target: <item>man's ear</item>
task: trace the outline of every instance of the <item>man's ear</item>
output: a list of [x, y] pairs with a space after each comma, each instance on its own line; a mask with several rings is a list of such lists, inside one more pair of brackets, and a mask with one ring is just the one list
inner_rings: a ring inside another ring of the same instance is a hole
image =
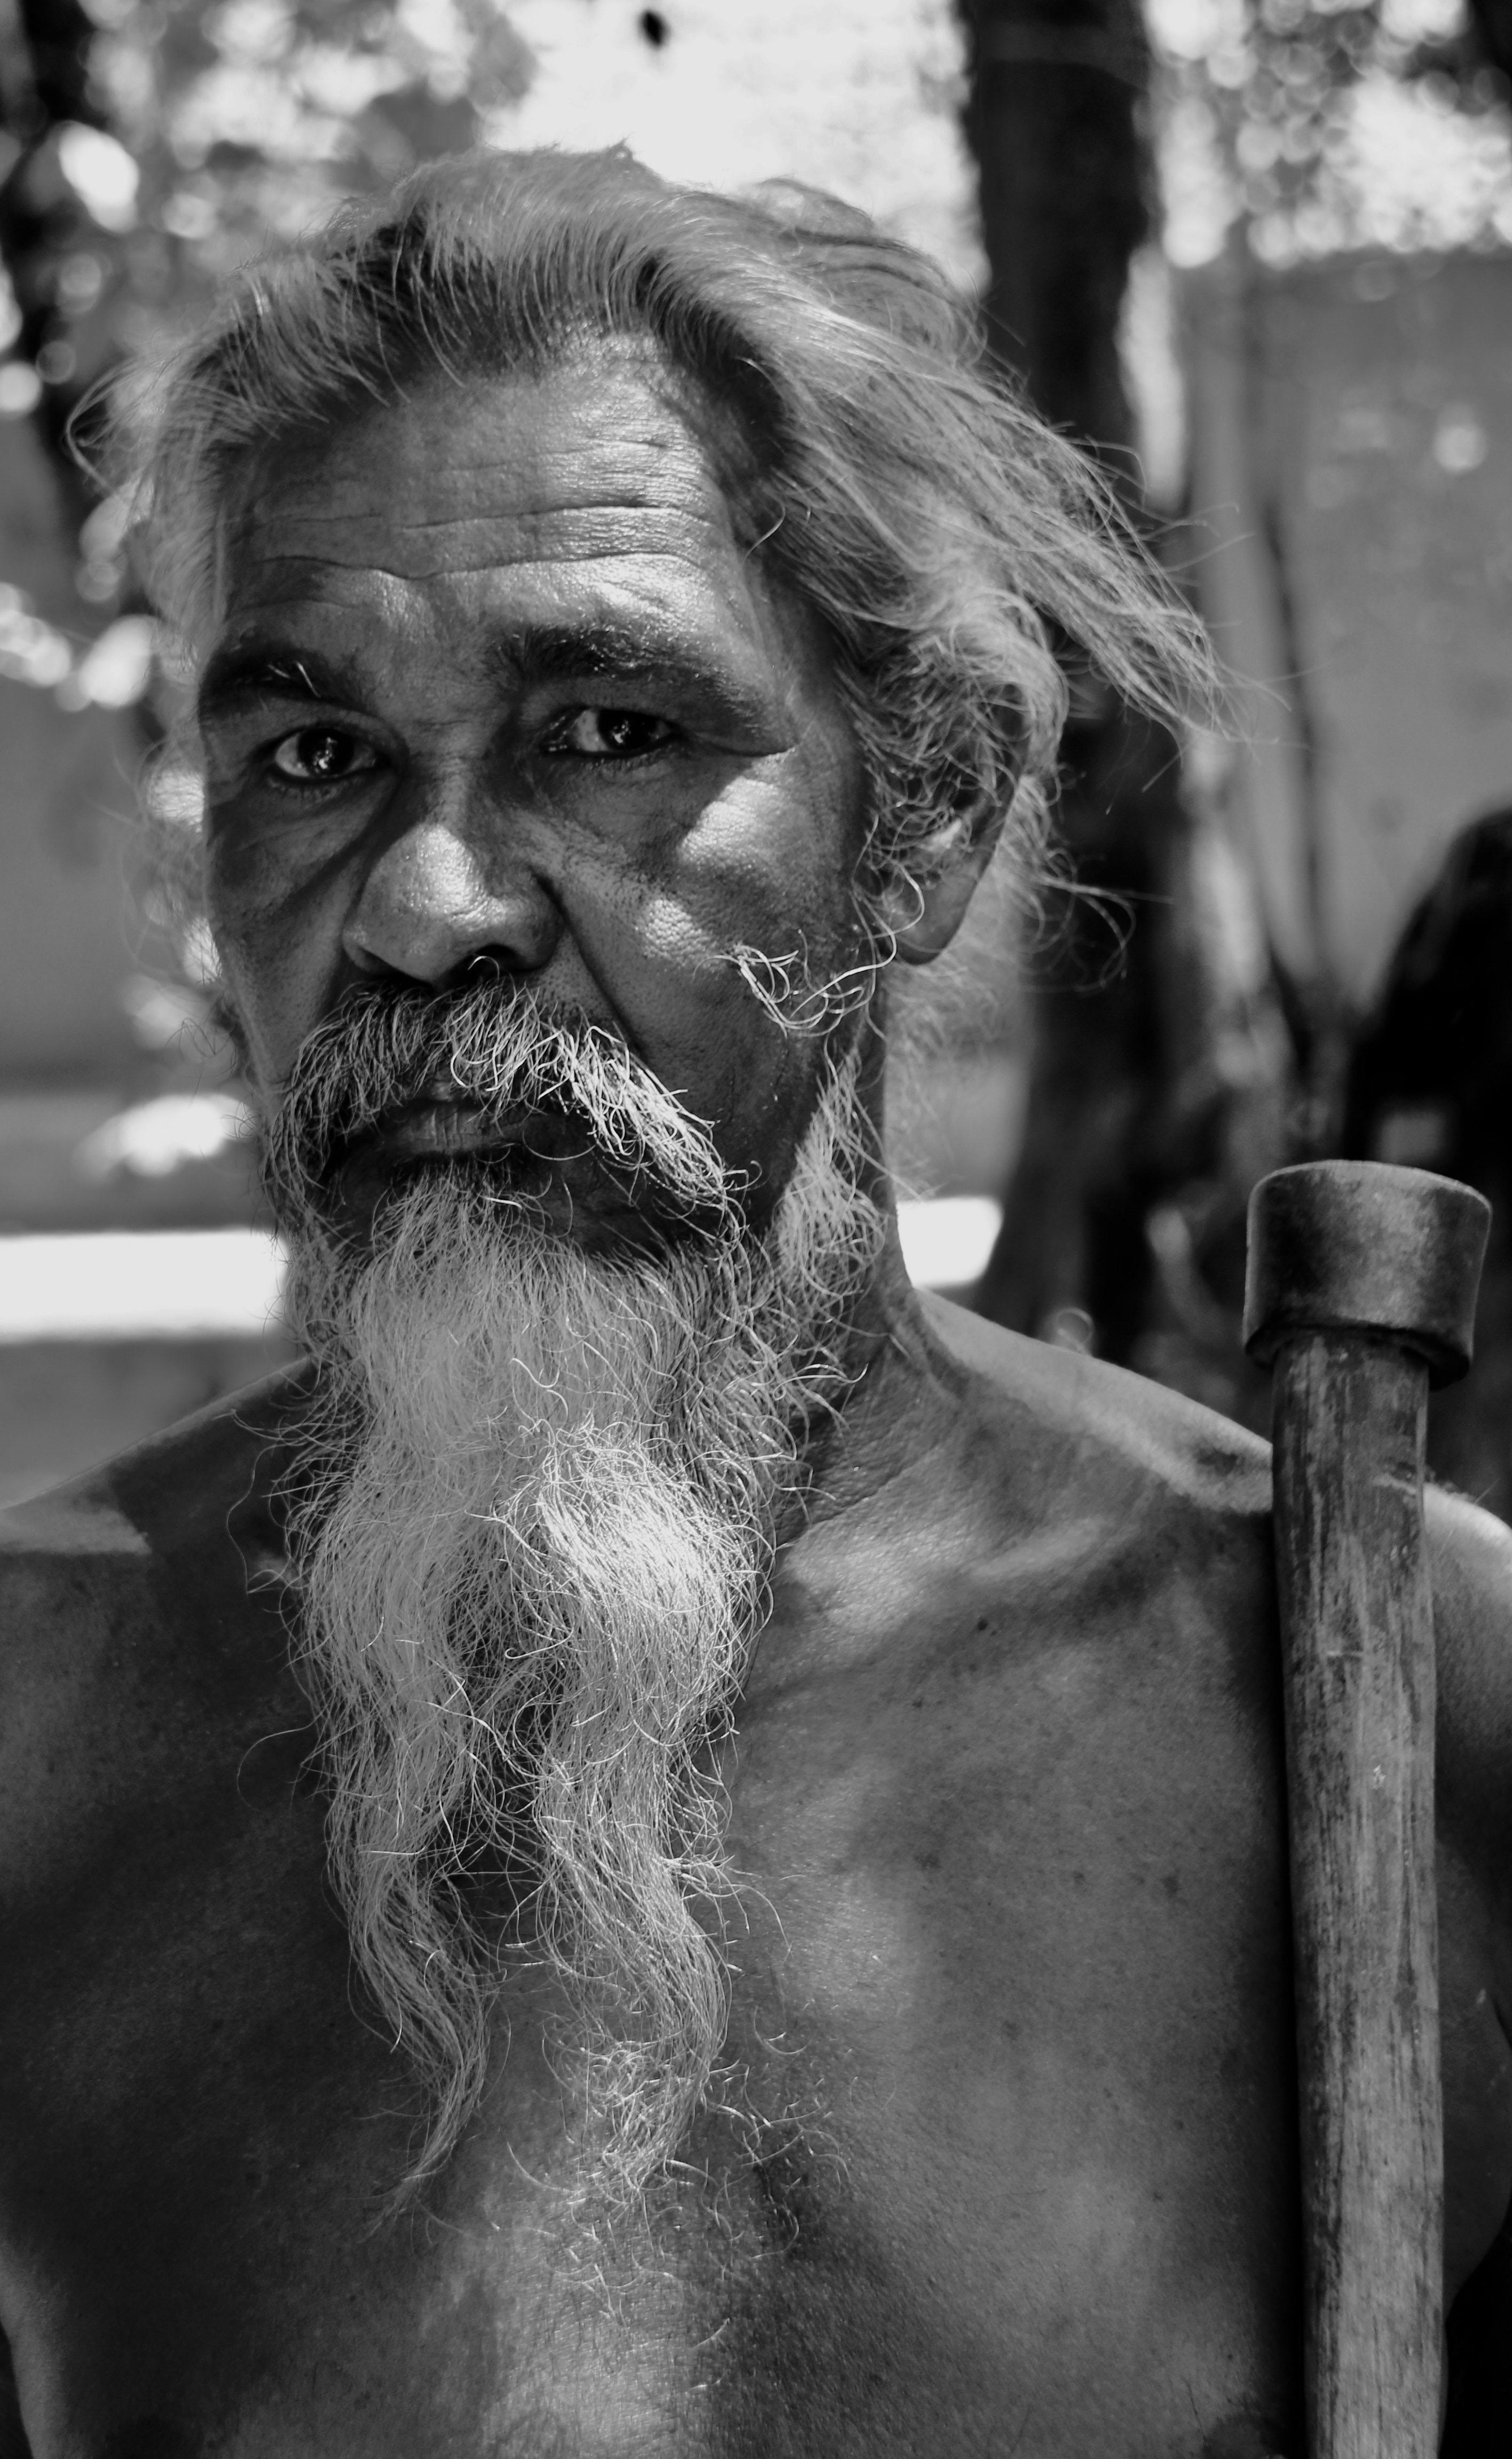
[[906, 964], [922, 965], [934, 960], [953, 940], [1000, 836], [1009, 795], [983, 796], [953, 815], [949, 822], [913, 855], [909, 875], [897, 878], [884, 889], [873, 907], [892, 941], [897, 957]]

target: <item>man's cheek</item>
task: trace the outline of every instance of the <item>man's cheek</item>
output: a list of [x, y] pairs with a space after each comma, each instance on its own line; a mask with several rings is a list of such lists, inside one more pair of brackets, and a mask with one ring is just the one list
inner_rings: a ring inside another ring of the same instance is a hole
[[285, 842], [277, 849], [228, 831], [208, 841], [205, 877], [207, 913], [213, 935], [241, 1009], [248, 1019], [293, 1006], [303, 1019], [301, 1033], [319, 1020], [323, 985], [339, 972], [342, 949], [342, 903], [339, 879], [307, 850], [292, 857]]
[[250, 956], [271, 929], [274, 933], [298, 893], [298, 865], [290, 863], [287, 848], [265, 842], [228, 814], [212, 812], [207, 829], [205, 866], [206, 898], [217, 941]]
[[323, 1013], [323, 969], [310, 965], [305, 949], [279, 934], [260, 929], [256, 921], [223, 911], [212, 914], [212, 928], [228, 1002], [239, 1021], [242, 1049], [255, 1082], [264, 1094], [284, 1081], [299, 1048]]

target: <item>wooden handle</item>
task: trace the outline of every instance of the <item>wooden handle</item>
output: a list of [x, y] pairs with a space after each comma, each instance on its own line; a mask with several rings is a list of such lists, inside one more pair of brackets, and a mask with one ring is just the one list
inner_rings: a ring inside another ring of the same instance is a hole
[[1434, 1870], [1434, 1638], [1423, 1534], [1423, 1450], [1428, 1383], [1464, 1371], [1490, 1209], [1472, 1189], [1419, 1172], [1336, 1162], [1274, 1173], [1251, 1196], [1246, 1346], [1273, 1368], [1274, 1514], [1284, 1677], [1305, 2226], [1305, 2386], [1309, 2459], [1432, 2459], [1439, 2435], [1442, 2230], [1442, 2133]]

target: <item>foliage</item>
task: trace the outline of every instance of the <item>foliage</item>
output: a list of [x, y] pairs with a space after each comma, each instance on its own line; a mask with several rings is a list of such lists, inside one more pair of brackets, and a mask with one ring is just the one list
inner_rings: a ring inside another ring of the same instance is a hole
[[[530, 80], [531, 56], [493, 0], [33, 0], [0, 30], [0, 246], [5, 265], [0, 314], [0, 413], [37, 418], [81, 524], [78, 593], [109, 614], [123, 589], [117, 507], [91, 505], [67, 453], [66, 427], [97, 380], [124, 357], [154, 358], [231, 268], [276, 238], [291, 235], [340, 197], [388, 182], [420, 158], [472, 144], [488, 111], [519, 96]], [[34, 680], [52, 682], [56, 652], [43, 657]]]
[[1151, 23], [1162, 63], [1164, 147], [1172, 254], [1187, 263], [1217, 253], [1236, 226], [1259, 257], [1276, 265], [1369, 245], [1401, 250], [1512, 244], [1512, 149], [1498, 0], [1480, 0], [1474, 21], [1451, 0], [1150, 0]]

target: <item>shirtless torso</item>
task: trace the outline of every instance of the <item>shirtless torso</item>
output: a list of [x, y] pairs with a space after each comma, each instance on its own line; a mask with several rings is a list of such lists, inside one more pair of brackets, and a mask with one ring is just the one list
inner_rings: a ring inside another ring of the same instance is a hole
[[[277, 1431], [280, 1392], [265, 1388], [5, 1522], [0, 1966], [0, 2308], [17, 2381], [3, 2459], [333, 2459], [1021, 2452], [1025, 2459], [1255, 2459], [1297, 2452], [1297, 2233], [1280, 1748], [1263, 1450], [1234, 1428], [1127, 1376], [999, 1334], [937, 1304], [872, 1371], [780, 1578], [740, 1713], [728, 1851], [746, 1880], [731, 2041], [759, 2111], [801, 2117], [802, 2135], [704, 2117], [681, 2177], [631, 2241], [596, 2247], [563, 2223], [563, 2111], [542, 2047], [543, 1983], [511, 1982], [487, 2105], [420, 2214], [377, 2227], [376, 2202], [403, 2166], [412, 2115], [400, 2063], [354, 1999], [346, 1939], [324, 1884], [322, 1816], [256, 1471]], [[1512, 2055], [1498, 2011], [1512, 2006], [1512, 1537], [1466, 1505], [1442, 1505], [1436, 1552], [1440, 1655], [1439, 1851], [1451, 2297], [1474, 2275], [1455, 2449], [1504, 2448], [1473, 2415], [1512, 2417], [1512, 2265], [1494, 2250], [1512, 2194]]]

